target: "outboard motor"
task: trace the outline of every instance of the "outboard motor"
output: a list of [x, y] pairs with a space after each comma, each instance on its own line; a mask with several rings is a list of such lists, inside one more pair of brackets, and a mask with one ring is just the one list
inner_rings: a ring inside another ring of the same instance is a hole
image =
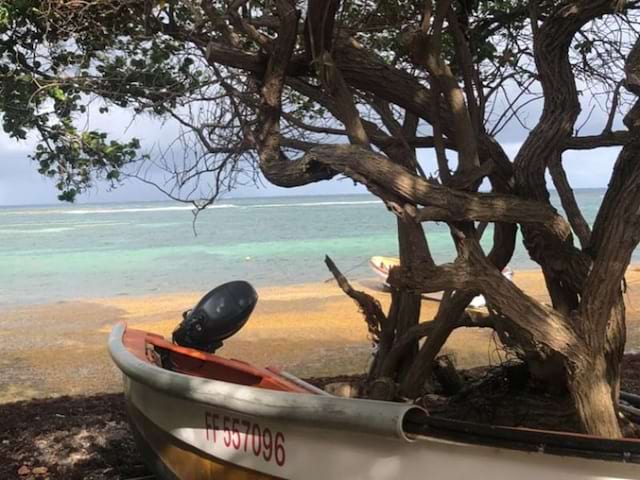
[[244, 325], [253, 311], [258, 299], [257, 291], [247, 282], [243, 281], [233, 281], [219, 286], [207, 293], [193, 309], [186, 311], [183, 315], [183, 320], [175, 329], [172, 336], [173, 342], [179, 345], [213, 353], [223, 345], [223, 341], [238, 332]]

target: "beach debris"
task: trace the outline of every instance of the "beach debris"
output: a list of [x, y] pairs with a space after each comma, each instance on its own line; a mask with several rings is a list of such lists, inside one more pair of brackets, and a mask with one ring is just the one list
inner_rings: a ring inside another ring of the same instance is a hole
[[44, 475], [48, 473], [48, 468], [43, 466], [38, 466], [40, 467], [36, 467], [31, 470], [31, 473], [35, 475]]
[[[97, 396], [83, 396], [46, 399], [0, 405], [0, 415], [2, 426], [0, 430], [0, 480], [70, 480], [74, 479], [95, 480], [118, 480], [142, 477], [150, 474], [135, 447], [127, 421], [122, 394], [102, 394]], [[41, 417], [42, 422], [32, 422], [36, 415]], [[10, 439], [10, 443], [5, 445], [3, 439]]]
[[446, 393], [451, 395], [460, 391], [464, 385], [464, 382], [458, 373], [455, 367], [455, 362], [452, 355], [442, 355], [435, 358], [434, 363], [433, 372], [438, 381]]
[[360, 392], [358, 386], [347, 382], [336, 382], [327, 384], [324, 388], [325, 391], [333, 395], [346, 398], [357, 398]]
[[394, 380], [388, 377], [379, 377], [372, 382], [369, 386], [369, 390], [368, 394], [369, 398], [377, 400], [386, 400], [390, 401], [394, 398], [397, 392], [397, 385]]

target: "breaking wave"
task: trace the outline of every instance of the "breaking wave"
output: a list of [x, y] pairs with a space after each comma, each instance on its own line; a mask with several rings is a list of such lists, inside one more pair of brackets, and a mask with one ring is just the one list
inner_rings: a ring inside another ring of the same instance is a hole
[[58, 233], [70, 231], [75, 229], [72, 227], [46, 227], [48, 228], [24, 229], [0, 229], [0, 234], [29, 234], [27, 235], [41, 234]]
[[[354, 205], [382, 204], [380, 200], [367, 200], [365, 201], [333, 201], [282, 203], [241, 205], [233, 204], [215, 204], [207, 207], [207, 210], [234, 208], [246, 209], [263, 208], [311, 207]], [[144, 207], [114, 208], [78, 209], [63, 211], [64, 214], [81, 215], [95, 214], [104, 213], [108, 214], [125, 213], [139, 213], [152, 212], [175, 211], [188, 211], [193, 210], [194, 206], [182, 206]]]
[[383, 203], [378, 200], [368, 200], [366, 201], [336, 201], [314, 202], [288, 203], [264, 204], [249, 205], [245, 208], [268, 208], [291, 207], [305, 207], [328, 206], [353, 205], [379, 204]]
[[[108, 208], [86, 209], [80, 209], [64, 211], [59, 213], [77, 215], [100, 214], [131, 213], [160, 212], [165, 211], [170, 211], [193, 210], [194, 206], [169, 206], [165, 207], [145, 207], [123, 208]], [[234, 205], [214, 205], [207, 208], [209, 209], [230, 208], [237, 207]]]

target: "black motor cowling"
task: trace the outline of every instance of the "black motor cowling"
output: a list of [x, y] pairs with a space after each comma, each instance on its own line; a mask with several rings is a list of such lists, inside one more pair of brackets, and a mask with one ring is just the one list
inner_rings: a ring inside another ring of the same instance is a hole
[[209, 352], [213, 352], [222, 346], [224, 340], [230, 337], [240, 330], [247, 321], [257, 303], [258, 298], [257, 291], [246, 281], [233, 281], [219, 286], [207, 293], [192, 310], [183, 313], [183, 320], [174, 330], [172, 338], [176, 344]]

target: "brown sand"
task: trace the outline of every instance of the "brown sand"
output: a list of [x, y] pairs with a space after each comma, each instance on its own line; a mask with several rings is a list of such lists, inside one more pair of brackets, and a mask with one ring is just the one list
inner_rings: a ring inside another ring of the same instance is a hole
[[[153, 331], [168, 336], [181, 318], [181, 312], [196, 303], [202, 293], [175, 293], [177, 294], [137, 297], [118, 297], [15, 307], [0, 309], [0, 403], [26, 399], [60, 395], [120, 391], [121, 380], [105, 349], [108, 332], [115, 323], [124, 320], [132, 327]], [[354, 303], [332, 282], [325, 283], [263, 288], [259, 289], [260, 301], [252, 317], [244, 329], [229, 341], [219, 353], [225, 356], [239, 358], [257, 365], [278, 365], [300, 376], [323, 376], [363, 372], [370, 357], [370, 344], [364, 322]], [[502, 358], [490, 330], [462, 329], [454, 333], [446, 346], [447, 350], [454, 353], [459, 367], [496, 363]], [[640, 268], [630, 268], [627, 278], [628, 286], [627, 302], [629, 326], [628, 351], [640, 349]], [[539, 271], [517, 271], [514, 281], [533, 297], [546, 301], [544, 284]], [[389, 297], [373, 279], [354, 284], [376, 296], [388, 308]], [[431, 320], [438, 305], [436, 301], [424, 300], [422, 320]]]

